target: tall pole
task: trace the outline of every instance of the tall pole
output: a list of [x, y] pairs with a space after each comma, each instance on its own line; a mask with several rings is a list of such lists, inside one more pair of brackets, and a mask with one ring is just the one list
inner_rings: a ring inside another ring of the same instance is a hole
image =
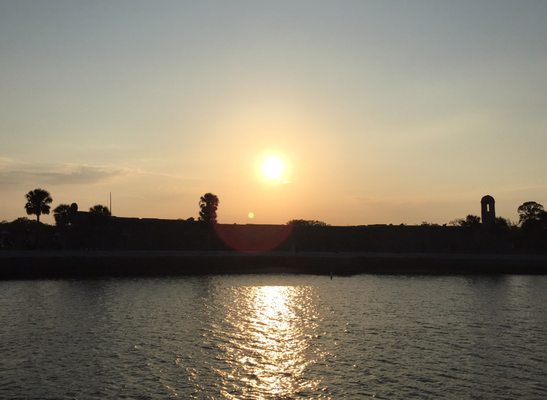
[[109, 195], [110, 199], [110, 208], [109, 206], [110, 212], [111, 217], [112, 215], [112, 195], [110, 191]]

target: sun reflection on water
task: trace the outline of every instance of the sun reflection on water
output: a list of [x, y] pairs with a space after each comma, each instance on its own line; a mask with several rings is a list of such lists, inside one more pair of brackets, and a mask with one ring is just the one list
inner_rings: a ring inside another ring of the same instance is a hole
[[305, 287], [279, 286], [238, 287], [227, 310], [226, 319], [227, 324], [217, 336], [225, 336], [221, 347], [224, 360], [229, 366], [229, 371], [223, 368], [216, 371], [222, 379], [221, 394], [227, 398], [291, 398], [295, 396], [304, 396], [308, 390], [312, 390], [320, 383], [303, 378], [304, 372], [314, 359], [310, 350], [310, 333], [315, 328], [313, 304], [310, 300], [310, 289]]

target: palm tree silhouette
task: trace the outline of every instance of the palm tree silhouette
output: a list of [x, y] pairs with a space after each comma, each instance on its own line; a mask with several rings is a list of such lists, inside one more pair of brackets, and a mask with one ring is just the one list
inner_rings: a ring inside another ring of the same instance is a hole
[[49, 214], [50, 210], [50, 205], [48, 205], [52, 202], [52, 198], [49, 193], [49, 192], [43, 189], [38, 188], [28, 192], [25, 196], [28, 202], [25, 205], [25, 209], [28, 215], [36, 215], [38, 223], [40, 220], [40, 214]]
[[215, 224], [217, 221], [217, 210], [219, 203], [219, 198], [215, 195], [211, 193], [207, 193], [200, 197], [199, 205], [200, 209], [199, 216], [199, 220], [211, 224]]

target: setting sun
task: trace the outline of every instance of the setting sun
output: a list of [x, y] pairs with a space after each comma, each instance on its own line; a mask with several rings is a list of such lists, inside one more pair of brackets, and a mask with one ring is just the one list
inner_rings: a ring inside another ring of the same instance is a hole
[[269, 155], [262, 160], [261, 166], [261, 170], [262, 174], [267, 180], [280, 182], [284, 181], [284, 177], [286, 168], [284, 161], [278, 156], [274, 155]]

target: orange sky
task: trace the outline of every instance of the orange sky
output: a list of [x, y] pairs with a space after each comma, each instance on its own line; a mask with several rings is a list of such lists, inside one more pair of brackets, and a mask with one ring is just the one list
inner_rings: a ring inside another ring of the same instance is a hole
[[[547, 3], [530, 1], [442, 2], [277, 2], [268, 4], [240, 1], [222, 3], [203, 1], [192, 3], [151, 2], [81, 3], [54, 1], [46, 3], [6, 2], [0, 4], [0, 219], [10, 220], [24, 215], [24, 193], [39, 186], [50, 191], [56, 204], [77, 202], [82, 210], [99, 203], [107, 205], [112, 191], [114, 215], [168, 218], [197, 217], [199, 196], [210, 191], [220, 196], [219, 221], [226, 223], [284, 223], [293, 218], [316, 219], [335, 225], [436, 222], [441, 223], [480, 212], [479, 200], [485, 193], [495, 196], [498, 214], [516, 221], [516, 208], [528, 199], [547, 204], [546, 112], [547, 106]], [[287, 171], [282, 182], [265, 181], [259, 162], [266, 153], [276, 153], [285, 160]]]

